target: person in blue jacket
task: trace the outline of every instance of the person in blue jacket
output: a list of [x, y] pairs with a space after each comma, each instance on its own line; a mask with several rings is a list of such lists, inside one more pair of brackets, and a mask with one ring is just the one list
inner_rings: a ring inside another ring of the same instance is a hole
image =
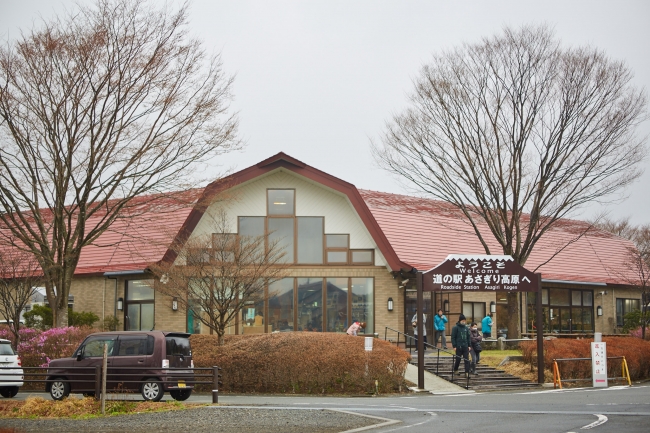
[[440, 337], [442, 337], [442, 348], [447, 350], [446, 337], [446, 324], [448, 320], [444, 314], [442, 309], [439, 309], [437, 314], [434, 318], [434, 324], [435, 336], [434, 345], [437, 347]]
[[491, 338], [491, 327], [493, 323], [492, 318], [492, 313], [489, 313], [482, 321], [482, 327], [481, 331], [484, 338]]

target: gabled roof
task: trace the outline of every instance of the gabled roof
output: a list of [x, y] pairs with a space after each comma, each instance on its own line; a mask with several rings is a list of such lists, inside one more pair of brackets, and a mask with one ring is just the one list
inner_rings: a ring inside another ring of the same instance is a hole
[[[181, 243], [188, 238], [199, 222], [207, 207], [219, 193], [278, 169], [283, 169], [291, 172], [346, 195], [372, 237], [385, 259], [390, 269], [394, 271], [407, 267], [406, 263], [401, 262], [390, 243], [384, 234], [355, 186], [306, 164], [282, 152], [281, 152], [252, 166], [210, 184], [206, 187], [197, 205], [191, 212], [180, 230], [176, 239], [176, 244]], [[175, 252], [169, 248], [162, 260], [169, 261], [175, 259]]]
[[[366, 190], [359, 191], [402, 262], [421, 270], [430, 269], [438, 265], [450, 254], [486, 254], [484, 249], [471, 227], [460, 212], [454, 206], [442, 201]], [[555, 228], [547, 232], [537, 244], [524, 267], [535, 272], [541, 272], [544, 280], [551, 280], [594, 283], [627, 284], [620, 278], [629, 249], [633, 247], [632, 243], [615, 235], [596, 229], [587, 222], [566, 219], [558, 222]], [[488, 243], [492, 254], [504, 254], [495, 241]]]

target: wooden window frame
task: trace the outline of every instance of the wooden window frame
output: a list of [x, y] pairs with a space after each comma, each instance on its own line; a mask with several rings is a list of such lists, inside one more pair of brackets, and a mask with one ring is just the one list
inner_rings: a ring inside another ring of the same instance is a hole
[[[296, 210], [297, 212], [296, 206], [297, 202], [296, 197], [296, 188], [266, 188], [266, 204], [265, 215], [268, 219], [268, 217], [296, 217]], [[269, 215], [269, 190], [278, 191], [293, 191], [293, 214], [279, 214]]]
[[[349, 263], [352, 265], [374, 265], [375, 261], [375, 250], [373, 249], [350, 249], [349, 252]], [[370, 252], [371, 254], [371, 260], [368, 262], [355, 262], [353, 259], [353, 253], [355, 252]]]

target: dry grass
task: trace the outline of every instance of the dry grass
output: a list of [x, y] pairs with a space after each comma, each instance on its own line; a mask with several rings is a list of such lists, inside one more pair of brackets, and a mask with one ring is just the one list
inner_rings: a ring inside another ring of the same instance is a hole
[[407, 390], [404, 380], [404, 372], [410, 358], [409, 354], [386, 341], [375, 339], [372, 352], [364, 351], [364, 338], [354, 337], [343, 334], [308, 332], [226, 336], [224, 346], [217, 346], [217, 336], [205, 335], [191, 335], [193, 358], [196, 367], [210, 367], [216, 365], [222, 368], [223, 384], [219, 391], [245, 393], [352, 394], [365, 394], [403, 392]]
[[[23, 401], [0, 401], [0, 418], [87, 418], [101, 416], [100, 402], [90, 397], [80, 399], [74, 398], [67, 398], [61, 401], [46, 400], [41, 397], [30, 397]], [[147, 402], [125, 401], [106, 401], [106, 415], [168, 411], [175, 410], [181, 410], [201, 405], [176, 402]]]

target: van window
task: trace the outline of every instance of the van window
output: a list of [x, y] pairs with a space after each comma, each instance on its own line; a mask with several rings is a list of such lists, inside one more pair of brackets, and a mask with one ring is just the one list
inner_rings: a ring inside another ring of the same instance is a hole
[[[89, 337], [80, 348], [79, 350], [83, 352], [83, 357], [99, 357], [103, 356], [103, 349], [105, 342], [108, 346], [107, 351], [107, 356], [112, 356], [116, 337], [114, 336], [98, 336], [94, 337]], [[78, 355], [81, 352], [77, 352]]]
[[190, 342], [188, 338], [177, 336], [166, 336], [166, 356], [176, 356], [180, 355], [185, 356], [191, 356], [191, 351]]
[[117, 356], [133, 356], [152, 355], [154, 348], [154, 337], [143, 335], [141, 336], [120, 336], [119, 341], [119, 347]]
[[15, 354], [12, 347], [11, 347], [10, 343], [0, 343], [0, 355], [13, 355]]

